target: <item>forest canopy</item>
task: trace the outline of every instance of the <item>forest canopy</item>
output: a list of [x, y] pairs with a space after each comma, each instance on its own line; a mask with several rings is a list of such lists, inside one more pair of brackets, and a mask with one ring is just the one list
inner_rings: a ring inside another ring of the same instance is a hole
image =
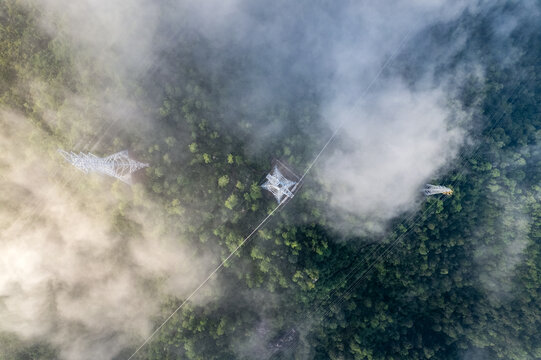
[[[396, 2], [403, 18], [383, 6], [328, 1], [266, 4], [240, 1], [194, 5], [189, 2], [89, 2], [10, 0], [0, 2], [0, 277], [0, 359], [127, 359], [276, 206], [275, 198], [260, 186], [278, 159], [300, 177], [340, 124], [344, 124], [295, 194], [133, 358], [150, 359], [541, 359], [541, 137], [541, 62], [540, 4], [532, 1], [433, 7]], [[106, 177], [80, 172], [59, 156], [57, 149], [106, 156], [123, 150], [150, 166], [133, 174], [133, 186]], [[421, 189], [426, 181], [451, 187], [454, 194], [423, 197]], [[224, 18], [209, 16], [210, 8]]]

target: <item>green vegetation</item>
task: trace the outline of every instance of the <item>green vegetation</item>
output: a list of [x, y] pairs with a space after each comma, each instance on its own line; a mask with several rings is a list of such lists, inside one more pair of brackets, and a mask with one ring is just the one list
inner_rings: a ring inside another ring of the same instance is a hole
[[[202, 306], [185, 306], [141, 352], [139, 359], [181, 359], [298, 358], [309, 355], [315, 359], [459, 359], [470, 351], [492, 359], [541, 359], [541, 214], [541, 114], [539, 100], [541, 96], [541, 34], [530, 34], [518, 27], [513, 38], [516, 47], [524, 51], [514, 64], [501, 65], [484, 32], [475, 30], [471, 36], [471, 52], [482, 51], [486, 74], [482, 83], [473, 80], [462, 83], [463, 108], [476, 114], [471, 130], [475, 145], [464, 149], [455, 169], [451, 169], [441, 183], [453, 185], [454, 195], [448, 199], [437, 197], [428, 199], [412, 222], [398, 217], [383, 238], [358, 238], [345, 240], [326, 224], [330, 222], [321, 211], [327, 195], [316, 195], [321, 186], [309, 178], [301, 191], [217, 276], [224, 293]], [[180, 237], [198, 249], [212, 248], [223, 259], [276, 204], [257, 185], [270, 166], [271, 154], [301, 170], [324, 139], [311, 130], [318, 121], [318, 98], [301, 89], [254, 119], [245, 108], [236, 109], [236, 122], [225, 116], [235, 106], [223, 98], [242, 78], [245, 61], [231, 52], [223, 55], [231, 72], [216, 74], [201, 71], [206, 67], [191, 49], [213, 52], [204, 38], [184, 38], [162, 57], [175, 72], [143, 78], [135, 96], [154, 100], [147, 113], [159, 118], [161, 127], [149, 136], [108, 142], [103, 152], [120, 149], [128, 143], [141, 160], [151, 164], [136, 191], [145, 191], [166, 210]], [[59, 142], [74, 142], [69, 122], [48, 123], [44, 119], [44, 109], [58, 110], [64, 102], [62, 88], [78, 93], [86, 91], [71, 66], [68, 44], [43, 34], [35, 23], [38, 11], [24, 10], [13, 0], [0, 2], [0, 106], [17, 109]], [[50, 345], [25, 343], [7, 335], [0, 339], [1, 359], [51, 359], [57, 356]], [[284, 136], [270, 140], [264, 152], [251, 153], [250, 132], [268, 118], [290, 124]], [[114, 230], [128, 235], [138, 230], [118, 211]], [[399, 237], [398, 245], [367, 273], [368, 261]], [[292, 327], [302, 335], [279, 351], [272, 348]], [[183, 299], [163, 299], [162, 312], [155, 323], [167, 317]], [[431, 41], [443, 43], [454, 23], [434, 30]], [[46, 85], [37, 94], [26, 86], [38, 80]], [[457, 54], [458, 62], [472, 54]], [[355, 278], [347, 275], [359, 265]], [[124, 202], [118, 207], [134, 205]]]

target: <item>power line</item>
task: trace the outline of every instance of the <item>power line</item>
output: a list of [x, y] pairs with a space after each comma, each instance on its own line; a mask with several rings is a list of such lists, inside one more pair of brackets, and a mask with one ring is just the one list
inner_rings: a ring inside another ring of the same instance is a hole
[[[364, 280], [379, 261], [387, 258], [391, 252], [399, 243], [422, 219], [437, 202], [433, 202], [419, 217], [419, 219], [409, 226], [406, 231], [399, 236], [389, 244], [380, 244], [366, 256], [363, 259], [354, 269], [349, 272], [345, 279], [338, 284], [325, 299], [321, 301], [319, 306], [314, 310], [307, 313], [319, 312], [325, 304], [325, 302], [338, 292], [338, 288], [345, 283], [358, 272], [357, 269], [367, 261], [370, 257], [381, 249], [383, 249], [382, 253], [378, 255], [353, 283], [335, 300], [328, 304], [328, 310], [321, 314], [321, 320], [315, 320], [319, 322], [330, 315], [333, 306], [337, 304], [341, 304], [346, 296], [360, 283]], [[452, 183], [451, 188], [459, 182], [464, 174], [466, 161], [478, 160], [480, 156], [481, 146], [479, 146], [474, 153], [467, 156], [464, 154], [459, 157], [461, 170]], [[504, 111], [499, 118], [485, 131], [489, 134], [500, 124], [506, 113]], [[506, 100], [507, 103], [517, 92], [525, 80], [522, 80], [515, 86]], [[497, 113], [493, 112], [487, 121], [490, 123]], [[290, 344], [283, 349], [279, 349], [282, 351], [289, 349], [292, 344]], [[510, 103], [514, 106], [518, 98]], [[445, 197], [444, 200], [445, 202], [450, 197]], [[309, 318], [306, 314], [305, 318]], [[412, 220], [413, 214], [410, 218]]]
[[[405, 44], [410, 35], [412, 31], [411, 29], [402, 39], [402, 40], [391, 55], [380, 68], [379, 70], [363, 92], [354, 104], [351, 111], [354, 111], [360, 104], [360, 102], [367, 94], [385, 69], [390, 63], [398, 54]], [[346, 119], [343, 119], [313, 160], [309, 165], [298, 182], [302, 181], [316, 163], [320, 157], [326, 149], [335, 138], [346, 123]]]
[[[129, 360], [133, 358], [165, 325], [221, 268], [274, 214], [277, 210], [281, 207], [282, 203], [278, 203], [280, 204], [270, 212], [256, 227], [230, 254], [180, 305], [174, 312], [170, 314], [160, 326], [148, 337], [145, 340], [128, 359]], [[368, 273], [379, 260], [387, 256], [403, 237], [406, 236], [417, 222], [411, 224], [409, 228], [389, 245], [371, 264], [363, 273], [360, 278], [355, 281], [346, 291], [342, 296], [347, 295], [353, 288], [357, 284], [365, 278]], [[376, 75], [369, 84], [361, 96], [353, 106], [353, 111], [357, 108], [361, 100], [370, 90], [373, 85], [391, 61], [396, 57], [408, 38], [411, 30], [404, 37], [399, 45], [379, 70]], [[300, 178], [299, 183], [304, 179], [323, 153], [336, 137], [345, 124], [345, 118], [334, 131]], [[421, 217], [433, 207], [435, 202], [421, 215]]]
[[268, 221], [281, 206], [283, 204], [278, 204], [254, 229], [249, 235], [245, 237], [243, 241], [228, 255], [226, 259], [222, 261], [198, 287], [172, 312], [152, 334], [145, 339], [145, 340], [135, 351], [128, 359], [129, 360], [133, 358], [167, 323], [177, 312], [181, 310], [184, 305], [209, 281], [225, 264], [246, 242]]
[[[188, 297], [182, 302], [180, 306], [175, 309], [150, 336], [145, 339], [145, 340], [128, 359], [129, 360], [133, 358], [165, 325], [210, 279], [214, 274], [218, 272], [229, 259], [250, 239], [285, 202], [279, 202], [278, 206], [276, 207], [256, 227], [230, 254]], [[354, 111], [359, 104], [361, 100], [366, 95], [385, 69], [396, 56], [405, 44], [411, 32], [411, 29], [403, 38], [402, 40], [389, 57], [384, 63], [364, 91], [361, 96], [356, 102], [353, 107]], [[344, 119], [335, 130], [302, 175], [298, 181], [299, 185], [315, 164], [326, 149], [334, 139], [345, 124], [345, 120]]]

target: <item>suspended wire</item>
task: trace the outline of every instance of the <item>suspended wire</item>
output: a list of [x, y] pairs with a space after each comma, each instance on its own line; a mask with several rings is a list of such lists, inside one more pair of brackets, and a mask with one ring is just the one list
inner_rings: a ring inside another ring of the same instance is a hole
[[[398, 245], [400, 240], [406, 236], [423, 217], [436, 203], [435, 201], [430, 207], [426, 209], [416, 222], [410, 225], [407, 230], [390, 244], [387, 244], [387, 249], [374, 260], [370, 264], [357, 280], [351, 285], [336, 299], [328, 305], [328, 310], [323, 315], [320, 321], [326, 318], [332, 310], [332, 307], [343, 302], [345, 296], [349, 295], [354, 288], [367, 277], [368, 274], [381, 259], [385, 260], [390, 254], [393, 249]], [[325, 302], [337, 292], [339, 287], [349, 280], [352, 276], [358, 272], [357, 269], [367, 261], [373, 254], [381, 249], [386, 244], [379, 244], [376, 248], [369, 252], [369, 254], [362, 259], [361, 264], [356, 266], [353, 270], [351, 270], [343, 281], [331, 291], [331, 294], [327, 296], [313, 312], [319, 312], [322, 307], [325, 306]], [[466, 170], [466, 162], [473, 160], [477, 161], [482, 154], [478, 154], [482, 149], [480, 145], [473, 154], [468, 154], [465, 153], [460, 156], [460, 172], [454, 176], [454, 180], [451, 186], [452, 187], [461, 181]], [[497, 121], [491, 124], [492, 125], [488, 128], [480, 131], [489, 134], [496, 128], [507, 113], [504, 111]], [[506, 104], [517, 93], [519, 89], [526, 80], [522, 80], [515, 86], [506, 100]], [[489, 124], [497, 113], [494, 111], [488, 120]], [[289, 344], [286, 348], [278, 349], [283, 352], [293, 345]], [[509, 104], [514, 105], [518, 100], [518, 96]], [[444, 202], [450, 197], [445, 197]], [[274, 350], [271, 356], [278, 350]], [[406, 221], [414, 217], [412, 216]], [[308, 318], [308, 313], [305, 317]]]
[[[395, 59], [398, 54], [402, 49], [406, 43], [412, 31], [413, 30], [408, 31], [399, 44], [384, 63], [379, 69], [375, 76], [368, 85], [356, 101], [352, 107], [352, 112], [356, 110], [360, 103], [368, 93], [383, 72], [391, 62]], [[346, 118], [344, 118], [332, 134], [313, 160], [309, 165], [298, 182], [302, 181], [316, 163], [320, 157], [326, 149], [335, 138], [346, 123]]]
[[[366, 278], [369, 272], [383, 259], [389, 254], [391, 250], [398, 245], [400, 241], [406, 237], [416, 226], [423, 219], [424, 215], [434, 207], [438, 202], [433, 202], [423, 213], [415, 223], [411, 224], [407, 231], [403, 233], [390, 243], [383, 252], [374, 259], [366, 269], [362, 272], [360, 277], [353, 282], [339, 297], [337, 301], [333, 301], [328, 307], [327, 311], [321, 315], [324, 320], [328, 316], [332, 310], [333, 306], [342, 304], [346, 296], [350, 294], [353, 289]], [[442, 200], [446, 201], [447, 199]]]
[[[463, 154], [459, 157], [460, 161], [458, 169], [461, 169], [460, 173], [454, 175], [455, 179], [450, 186], [452, 187], [456, 185], [460, 181], [461, 181], [466, 170], [466, 162], [474, 160], [477, 161], [483, 155], [478, 153], [483, 149], [480, 145], [473, 154]], [[491, 120], [498, 114], [495, 112], [493, 112], [487, 122], [492, 125], [487, 129], [481, 131], [489, 134], [497, 127], [505, 116], [507, 112], [503, 112], [496, 122], [492, 123], [491, 124]], [[515, 95], [526, 80], [522, 80], [514, 87], [510, 94], [504, 102], [509, 103], [509, 100]], [[512, 102], [511, 100], [510, 105], [514, 105], [518, 100], [518, 96]], [[445, 202], [449, 197], [444, 197]]]
[[[287, 201], [285, 200], [277, 205], [254, 229], [251, 233], [246, 236], [240, 244], [229, 254], [227, 258], [220, 263], [200, 285], [177, 307], [161, 324], [152, 334], [145, 339], [145, 340], [135, 351], [127, 360], [132, 359], [164, 326], [170, 321], [173, 316], [181, 310], [184, 306], [220, 269], [226, 264], [228, 260], [250, 240], [256, 232], [264, 226], [264, 225], [274, 214], [279, 212], [285, 205]], [[243, 203], [247, 201], [245, 200]]]
[[[353, 266], [343, 280], [328, 294], [326, 298], [321, 301], [323, 307], [323, 303], [333, 297], [339, 290], [339, 289], [343, 284], [348, 282], [350, 278], [356, 274], [358, 269], [367, 263], [371, 257], [381, 249], [384, 245], [383, 243], [379, 243], [369, 251], [355, 266]], [[412, 213], [404, 222], [408, 222], [414, 218], [416, 214]], [[405, 232], [409, 231], [407, 227]]]
[[[338, 127], [333, 134], [329, 139], [320, 152], [316, 157], [303, 176], [303, 178], [306, 174], [315, 163], [318, 159], [321, 154], [329, 144], [332, 141], [344, 124], [344, 120]], [[509, 100], [520, 86], [522, 83], [521, 81], [514, 89], [511, 95], [511, 96], [508, 97], [507, 101], [510, 101]], [[367, 257], [370, 257], [375, 251], [379, 250], [381, 244], [374, 249], [374, 250], [369, 253]], [[488, 132], [490, 132], [495, 128], [497, 124], [495, 123], [490, 129]], [[461, 168], [463, 169], [460, 176], [461, 176], [465, 168], [461, 161]], [[367, 90], [371, 87], [374, 82], [375, 78], [370, 84], [367, 89]], [[353, 272], [351, 270], [348, 275], [347, 274], [346, 279], [348, 279], [350, 274]], [[392, 57], [390, 57], [384, 66], [385, 67]], [[411, 220], [415, 214], [413, 214], [407, 221]], [[383, 67], [379, 72], [377, 76], [383, 71]], [[400, 46], [402, 46], [405, 42], [405, 38]], [[459, 181], [460, 180], [456, 179], [453, 184]], [[476, 152], [481, 151], [479, 147]], [[363, 264], [365, 262], [366, 256], [363, 260]], [[494, 115], [494, 112], [491, 117], [490, 121]], [[467, 159], [471, 158], [471, 154]], [[466, 156], [461, 156], [462, 159]], [[501, 119], [500, 117], [500, 120], [496, 123], [499, 123]], [[332, 293], [331, 295], [328, 296], [332, 296]], [[502, 117], [503, 119], [503, 114]]]
[[[332, 309], [336, 305], [340, 305], [343, 301], [344, 297], [349, 294], [352, 289], [358, 284], [359, 280], [358, 278], [352, 285], [348, 287], [346, 291], [340, 294], [338, 298], [327, 304], [325, 302], [332, 296], [328, 296], [323, 300], [320, 303], [316, 308], [306, 313], [302, 318], [311, 319], [311, 314], [315, 313], [321, 317], [321, 320], [314, 320], [318, 323], [327, 317]], [[406, 231], [398, 236], [391, 244], [396, 244], [410, 232], [419, 221], [415, 221], [417, 222], [410, 224]], [[362, 272], [361, 281], [368, 273], [378, 261], [381, 257], [381, 255], [369, 264], [366, 270]], [[348, 279], [343, 279], [333, 290], [334, 294], [339, 291], [338, 288], [347, 283]], [[433, 202], [420, 216], [421, 219], [437, 202]], [[369, 255], [363, 258], [363, 264], [377, 251], [374, 250], [369, 253]], [[287, 346], [278, 351], [287, 351], [292, 345], [291, 343]], [[319, 313], [325, 305], [329, 308], [325, 313]], [[379, 244], [377, 248], [382, 248], [385, 244]], [[273, 351], [269, 359], [277, 352]], [[353, 270], [347, 275], [349, 276], [353, 271]], [[358, 269], [359, 265], [355, 268]]]
[[[281, 203], [271, 211], [267, 216], [230, 254], [181, 304], [174, 312], [170, 314], [154, 332], [142, 343], [128, 359], [129, 360], [133, 358], [167, 323], [186, 304], [224, 265], [274, 214], [283, 204]], [[363, 280], [379, 260], [386, 257], [399, 242], [403, 238], [408, 234], [419, 221], [415, 221], [407, 230], [395, 239], [368, 267], [354, 283], [349, 286], [345, 293], [341, 295], [339, 304], [341, 304], [345, 296], [349, 294], [355, 286]], [[362, 99], [369, 91], [373, 85], [387, 66], [397, 55], [405, 43], [410, 34], [408, 32], [396, 50], [387, 60], [369, 84], [366, 89], [353, 107], [354, 111]], [[300, 178], [299, 183], [304, 179], [323, 153], [336, 137], [345, 124], [345, 118], [334, 131]], [[420, 221], [423, 217], [437, 202], [435, 202], [426, 209], [420, 217]], [[323, 318], [325, 318], [331, 309], [335, 302], [329, 306], [329, 309]], [[366, 259], [374, 254], [373, 250]], [[456, 177], [455, 182], [459, 181], [460, 177]], [[345, 279], [349, 279], [349, 275]]]
[[[468, 156], [462, 155], [460, 157], [461, 161], [460, 162], [460, 166], [461, 172], [457, 175], [455, 179], [450, 186], [452, 187], [458, 183], [461, 179], [466, 169], [466, 161], [477, 160], [480, 156], [479, 152], [481, 151], [481, 147], [478, 147], [474, 153]], [[492, 132], [501, 121], [506, 114], [502, 114], [502, 116], [494, 123], [492, 125], [487, 132], [488, 133]], [[512, 94], [507, 98], [506, 103], [510, 100], [516, 92], [516, 91], [520, 86], [523, 82], [520, 82], [513, 90]], [[376, 249], [368, 254], [369, 258], [373, 253], [381, 248], [383, 244], [380, 244]], [[496, 113], [492, 113], [492, 114], [488, 121], [490, 122], [494, 117]], [[415, 214], [413, 214], [410, 218], [406, 220], [406, 222], [412, 219]], [[512, 106], [518, 100], [514, 100], [516, 101], [510, 102]], [[427, 211], [425, 211], [421, 216], [421, 217], [425, 215]], [[444, 197], [445, 202], [449, 197]]]
[[[190, 295], [181, 304], [172, 314], [168, 316], [162, 324], [148, 337], [145, 340], [128, 359], [129, 360], [140, 351], [187, 302], [192, 297], [209, 281], [212, 276], [220, 270], [227, 261], [268, 221], [281, 206], [285, 202], [281, 202], [278, 206], [273, 209], [267, 216], [237, 247]], [[360, 99], [357, 100], [353, 107], [354, 110], [357, 107], [361, 100], [368, 92], [387, 66], [397, 55], [404, 45], [411, 31], [405, 35], [400, 43], [395, 50], [382, 66], [366, 88]], [[345, 119], [335, 130], [302, 175], [297, 183], [300, 184], [318, 160], [328, 146], [335, 138], [345, 123]]]
[[[210, 274], [181, 304], [174, 312], [170, 314], [160, 326], [148, 337], [145, 340], [128, 359], [129, 360], [133, 358], [167, 323], [181, 309], [227, 262], [235, 253], [247, 243], [260, 228], [264, 226], [267, 221], [280, 209], [282, 204], [280, 204], [275, 207], [231, 253]], [[353, 109], [357, 107], [361, 100], [369, 91], [384, 70], [388, 65], [397, 55], [409, 36], [408, 32], [396, 50], [387, 60], [369, 84], [359, 100], [354, 104]], [[299, 183], [304, 179], [326, 149], [333, 141], [343, 127], [346, 121], [344, 119], [335, 130], [300, 178]], [[399, 236], [386, 251], [379, 256], [376, 260], [377, 261], [390, 252], [390, 251], [398, 242], [402, 238], [410, 231], [414, 223], [407, 231]], [[100, 142], [103, 136], [99, 137], [100, 131], [91, 138], [84, 147], [88, 148], [91, 143], [91, 150]], [[118, 120], [118, 118], [110, 122], [102, 133], [106, 133]], [[368, 269], [363, 274], [361, 279], [371, 270], [372, 266], [371, 264]], [[356, 281], [353, 285], [348, 288], [349, 292], [358, 282]]]
[[181, 310], [184, 305], [208, 282], [226, 263], [240, 248], [244, 246], [261, 227], [272, 217], [277, 210], [281, 207], [282, 203], [280, 203], [255, 227], [249, 235], [245, 237], [243, 241], [228, 255], [226, 259], [221, 262], [200, 285], [170, 314], [152, 334], [145, 339], [145, 340], [135, 351], [128, 359], [129, 360], [133, 358], [169, 321], [177, 312]]
[[[406, 231], [399, 236], [389, 244], [380, 244], [366, 256], [362, 260], [361, 265], [364, 265], [372, 255], [381, 249], [386, 246], [383, 252], [373, 260], [367, 268], [362, 272], [360, 277], [353, 282], [337, 299], [326, 305], [325, 302], [337, 293], [339, 288], [358, 272], [359, 265], [349, 272], [345, 279], [338, 284], [325, 299], [321, 301], [319, 306], [315, 309], [309, 312], [304, 318], [308, 318], [309, 313], [319, 313], [324, 306], [329, 307], [325, 312], [321, 314], [321, 319], [316, 321], [318, 323], [329, 316], [333, 307], [339, 306], [357, 285], [361, 283], [380, 260], [385, 260], [404, 237], [408, 235], [415, 226], [421, 221], [428, 211], [432, 209], [438, 202], [433, 202], [419, 217], [419, 219], [409, 226]], [[460, 161], [460, 173], [454, 176], [455, 178], [450, 186], [452, 187], [461, 181], [466, 169], [466, 162], [473, 160], [477, 161], [483, 155], [479, 153], [483, 147], [479, 146], [473, 154], [464, 154], [459, 157]], [[498, 126], [507, 113], [503, 112], [496, 122], [492, 123], [488, 130], [481, 131], [489, 134]], [[517, 93], [519, 89], [526, 80], [522, 80], [515, 86], [505, 101], [507, 104], [511, 98]], [[494, 111], [488, 120], [489, 124], [497, 113]], [[284, 351], [290, 348], [292, 344], [289, 345], [278, 351]], [[514, 105], [518, 100], [518, 96], [509, 104]], [[445, 196], [443, 202], [447, 201], [450, 197]], [[271, 358], [276, 351], [276, 350], [271, 354]], [[413, 219], [412, 215], [409, 219]]]

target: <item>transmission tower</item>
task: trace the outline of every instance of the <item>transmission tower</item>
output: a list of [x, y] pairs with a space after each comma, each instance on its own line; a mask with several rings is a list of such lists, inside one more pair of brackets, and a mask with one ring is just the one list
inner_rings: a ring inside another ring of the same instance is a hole
[[86, 173], [95, 172], [114, 177], [128, 184], [131, 184], [131, 174], [140, 169], [148, 166], [148, 164], [142, 163], [131, 159], [128, 154], [128, 151], [122, 151], [103, 158], [101, 158], [90, 153], [81, 153], [77, 154], [72, 152], [67, 152], [63, 150], [59, 149], [60, 154], [69, 162], [76, 167]]
[[453, 190], [449, 188], [444, 186], [436, 185], [426, 184], [424, 190], [423, 188], [423, 193], [427, 196], [434, 195], [438, 194], [451, 195], [453, 194]]
[[261, 187], [271, 192], [274, 196], [279, 204], [294, 196], [293, 192], [294, 192], [297, 186], [297, 182], [288, 179], [282, 174], [277, 165], [275, 165], [272, 172], [266, 176], [267, 181]]

